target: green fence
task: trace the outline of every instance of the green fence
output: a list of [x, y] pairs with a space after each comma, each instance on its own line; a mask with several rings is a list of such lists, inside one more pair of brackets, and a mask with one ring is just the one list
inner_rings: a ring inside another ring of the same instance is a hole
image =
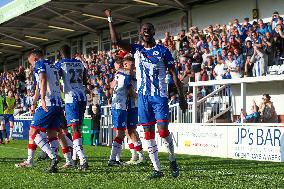
[[[85, 118], [82, 124], [82, 131], [83, 145], [91, 145], [91, 119], [87, 118]], [[71, 128], [69, 128], [69, 132], [72, 133]]]

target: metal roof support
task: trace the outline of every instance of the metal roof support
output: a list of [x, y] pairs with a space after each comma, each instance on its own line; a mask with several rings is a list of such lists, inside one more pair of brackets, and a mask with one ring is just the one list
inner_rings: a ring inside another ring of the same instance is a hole
[[[71, 11], [78, 12], [82, 14], [84, 13], [86, 14], [95, 15], [103, 17], [105, 17], [103, 11], [99, 12], [94, 10], [87, 7], [81, 8], [77, 6], [73, 6], [67, 5], [63, 3], [59, 2], [51, 2], [51, 4], [53, 4], [55, 3], [57, 8], [59, 9], [63, 9]], [[139, 20], [133, 17], [116, 13], [113, 13], [113, 15], [116, 19], [129, 22], [135, 23], [139, 23]], [[80, 4], [80, 2], [77, 3]]]
[[76, 27], [72, 25], [66, 23], [60, 22], [49, 20], [47, 20], [39, 18], [32, 17], [26, 16], [20, 16], [20, 19], [24, 19], [30, 22], [41, 23], [41, 24], [54, 25], [59, 27], [68, 28], [73, 30], [82, 31], [82, 28]]
[[10, 35], [0, 32], [0, 36], [1, 35], [14, 40], [25, 44], [31, 46], [39, 48], [39, 46], [25, 41], [14, 37]]
[[174, 0], [181, 8], [186, 9], [186, 5], [184, 4], [179, 0]]
[[71, 17], [65, 16], [65, 15], [58, 12], [46, 6], [41, 6], [45, 9], [46, 9], [51, 12], [66, 19], [67, 20], [68, 20], [80, 26], [81, 26], [94, 33], [97, 33], [95, 29], [94, 31], [94, 29], [79, 22], [75, 20], [70, 18]]

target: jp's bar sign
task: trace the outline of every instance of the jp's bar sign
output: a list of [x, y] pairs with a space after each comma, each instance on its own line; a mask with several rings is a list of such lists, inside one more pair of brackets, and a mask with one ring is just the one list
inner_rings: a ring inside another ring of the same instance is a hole
[[280, 127], [253, 127], [255, 126], [247, 127], [240, 127], [229, 127], [229, 138], [233, 142], [228, 142], [229, 146], [229, 157], [244, 159], [266, 161], [273, 161], [277, 162], [284, 161], [284, 128]]

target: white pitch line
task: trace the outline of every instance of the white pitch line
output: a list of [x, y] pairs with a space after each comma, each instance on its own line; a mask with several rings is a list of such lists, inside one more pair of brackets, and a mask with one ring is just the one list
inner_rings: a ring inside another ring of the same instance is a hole
[[0, 146], [0, 148], [4, 148], [18, 150], [25, 150], [26, 151], [28, 149], [16, 148], [12, 147]]

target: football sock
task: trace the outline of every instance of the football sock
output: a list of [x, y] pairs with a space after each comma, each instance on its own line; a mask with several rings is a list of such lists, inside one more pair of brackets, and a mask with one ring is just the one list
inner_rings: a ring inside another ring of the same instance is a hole
[[28, 144], [28, 156], [27, 161], [29, 164], [33, 164], [35, 153], [37, 146], [36, 144]]
[[49, 141], [50, 146], [52, 150], [56, 155], [57, 157], [58, 153], [59, 143], [57, 137], [52, 137], [54, 138], [50, 138]]
[[139, 156], [139, 159], [143, 158], [144, 160], [144, 155], [142, 146], [142, 142], [140, 141], [138, 141], [134, 143], [134, 146], [135, 150]]
[[72, 163], [72, 160], [70, 148], [69, 147], [67, 148], [62, 148], [62, 152], [66, 161], [67, 164], [68, 162], [68, 164]]
[[176, 157], [174, 151], [174, 145], [173, 143], [172, 136], [169, 132], [168, 130], [166, 131], [160, 131], [159, 133], [165, 146], [167, 150], [169, 155], [169, 159], [171, 162], [176, 160]]
[[150, 159], [153, 165], [155, 170], [157, 171], [161, 171], [160, 162], [158, 156], [158, 150], [157, 145], [155, 139], [155, 132], [145, 132], [145, 142], [148, 150], [149, 156]]
[[[78, 156], [80, 160], [80, 165], [82, 165], [86, 162], [86, 158], [83, 150], [82, 142], [81, 133], [78, 132], [78, 133], [73, 134], [73, 149], [75, 149], [75, 151]], [[73, 156], [74, 158], [74, 153]]]
[[32, 138], [37, 145], [39, 147], [50, 157], [48, 158], [55, 159], [56, 157], [56, 155], [52, 150], [48, 142], [48, 140], [46, 134], [47, 133], [41, 132], [38, 133], [32, 136]]
[[122, 143], [122, 140], [118, 137], [116, 137], [113, 142], [112, 145], [110, 160], [110, 161], [113, 160], [113, 161], [116, 160], [117, 155], [120, 155]]
[[137, 159], [137, 153], [135, 148], [134, 143], [129, 143], [129, 147], [131, 154], [132, 155], [131, 160], [136, 161]]

